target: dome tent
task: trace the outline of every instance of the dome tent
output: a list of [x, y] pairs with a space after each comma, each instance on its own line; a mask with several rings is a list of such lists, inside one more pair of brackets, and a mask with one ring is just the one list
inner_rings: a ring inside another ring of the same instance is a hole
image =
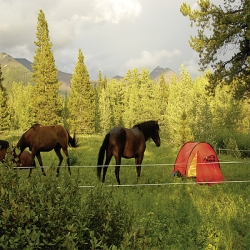
[[209, 183], [218, 183], [224, 181], [224, 178], [220, 169], [219, 161], [216, 153], [211, 145], [205, 142], [186, 142], [181, 148], [177, 156], [174, 167], [173, 175], [177, 174], [188, 177], [196, 177], [196, 182]]

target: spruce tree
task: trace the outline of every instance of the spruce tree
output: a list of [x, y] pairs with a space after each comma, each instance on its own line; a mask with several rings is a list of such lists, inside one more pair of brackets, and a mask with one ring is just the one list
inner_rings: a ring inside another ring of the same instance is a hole
[[197, 36], [192, 36], [189, 42], [191, 47], [198, 53], [200, 59], [199, 63], [202, 71], [210, 67], [213, 69], [213, 73], [208, 75], [209, 80], [209, 84], [206, 88], [210, 94], [215, 94], [216, 86], [222, 84], [231, 86], [230, 90], [234, 93], [235, 97], [240, 99], [246, 97], [250, 98], [250, 14], [249, 16], [250, 0], [244, 0], [239, 1], [229, 0], [224, 0], [224, 4], [217, 4], [216, 1], [202, 0], [197, 2], [198, 8], [192, 9], [191, 6], [184, 2], [180, 9], [181, 13], [185, 16], [188, 16], [191, 22], [191, 26], [195, 25], [198, 27]]
[[10, 117], [7, 103], [8, 97], [6, 89], [3, 85], [4, 77], [3, 79], [2, 74], [1, 63], [0, 66], [0, 117], [1, 121], [0, 126], [0, 131], [3, 131], [9, 129], [10, 121]]
[[77, 132], [81, 132], [88, 133], [94, 132], [95, 128], [95, 93], [86, 67], [84, 63], [84, 57], [81, 49], [79, 49], [78, 56], [78, 60], [75, 67], [71, 80], [71, 89], [69, 101], [69, 107], [70, 115], [69, 122], [71, 129]]
[[56, 67], [54, 58], [53, 53], [51, 50], [52, 44], [50, 41], [48, 26], [45, 16], [41, 9], [38, 16], [37, 33], [36, 32], [37, 41], [34, 42], [37, 47], [35, 54], [34, 59], [32, 66], [33, 70], [32, 78], [35, 83], [34, 93], [32, 107], [33, 105], [33, 116], [34, 122], [40, 123], [46, 125], [53, 125], [61, 122], [62, 101], [59, 95], [59, 88], [61, 84], [58, 80], [57, 75], [58, 75], [58, 71]]
[[29, 82], [26, 86], [21, 82], [13, 82], [11, 90], [9, 94], [8, 103], [9, 103], [9, 107], [11, 107], [11, 129], [16, 130], [20, 129], [25, 130], [32, 125], [33, 122], [30, 113], [32, 113], [32, 107], [30, 101], [32, 99], [32, 95], [34, 87]]
[[96, 132], [100, 132], [101, 131], [101, 127], [100, 122], [101, 124], [100, 115], [101, 117], [100, 108], [100, 97], [103, 89], [104, 90], [105, 90], [107, 86], [107, 81], [106, 74], [103, 79], [102, 76], [102, 74], [100, 70], [98, 73], [98, 79], [97, 84], [95, 90], [95, 100], [96, 98], [95, 105], [95, 130]]

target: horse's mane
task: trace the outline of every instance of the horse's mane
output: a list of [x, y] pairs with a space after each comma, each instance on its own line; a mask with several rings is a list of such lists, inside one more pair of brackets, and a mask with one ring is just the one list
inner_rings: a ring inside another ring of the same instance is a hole
[[147, 121], [140, 123], [139, 123], [133, 126], [133, 128], [138, 127], [140, 129], [151, 129], [157, 126], [157, 124], [159, 128], [158, 122], [154, 120], [149, 120], [151, 121]]
[[151, 121], [144, 121], [146, 122], [139, 123], [133, 126], [133, 128], [134, 128], [138, 127], [137, 128], [143, 131], [145, 138], [149, 138], [150, 137], [152, 133], [152, 129], [155, 130], [155, 129], [159, 129], [159, 127], [158, 122], [154, 120], [149, 120]]

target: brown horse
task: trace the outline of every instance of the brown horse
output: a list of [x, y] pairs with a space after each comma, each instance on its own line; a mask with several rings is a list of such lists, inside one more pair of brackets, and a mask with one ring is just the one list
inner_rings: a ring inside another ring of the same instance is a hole
[[9, 142], [4, 140], [0, 140], [0, 160], [2, 163], [5, 158], [6, 154], [8, 154], [8, 153], [12, 155], [17, 165], [17, 168], [23, 168], [27, 167], [28, 168], [35, 167], [36, 165], [34, 159], [32, 159], [32, 157], [31, 153], [27, 151], [23, 151], [19, 156], [15, 153], [15, 150], [11, 150], [9, 146]]
[[150, 138], [152, 138], [158, 148], [160, 145], [159, 126], [157, 121], [147, 121], [142, 123], [141, 123], [134, 126], [130, 129], [120, 127], [114, 128], [106, 135], [102, 144], [99, 151], [97, 167], [97, 175], [100, 181], [105, 151], [106, 153], [106, 158], [105, 163], [103, 169], [103, 173], [102, 182], [105, 183], [105, 176], [111, 159], [114, 155], [116, 162], [115, 170], [116, 180], [120, 186], [119, 170], [120, 171], [121, 158], [135, 158], [135, 161], [137, 173], [137, 180], [140, 176], [141, 170], [141, 164], [143, 160], [144, 154], [146, 147], [146, 141]]
[[[46, 175], [43, 165], [41, 156], [40, 152], [48, 152], [54, 149], [55, 152], [59, 159], [59, 163], [57, 169], [57, 175], [59, 175], [60, 166], [63, 160], [63, 157], [61, 153], [61, 148], [67, 158], [68, 171], [71, 174], [69, 158], [68, 151], [68, 145], [71, 145], [73, 147], [78, 147], [77, 142], [74, 134], [73, 139], [65, 128], [60, 125], [50, 126], [45, 126], [38, 124], [34, 124], [29, 130], [24, 133], [18, 142], [17, 145], [21, 152], [28, 147], [31, 152], [33, 160], [36, 156], [42, 169], [43, 174]], [[33, 173], [31, 168], [29, 176]]]

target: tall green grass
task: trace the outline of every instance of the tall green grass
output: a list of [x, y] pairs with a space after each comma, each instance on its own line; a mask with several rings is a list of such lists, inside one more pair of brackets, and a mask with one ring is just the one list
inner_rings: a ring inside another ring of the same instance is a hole
[[[117, 184], [114, 172], [114, 166], [109, 166], [105, 184], [100, 184], [96, 176], [96, 165], [99, 148], [104, 136], [94, 135], [90, 136], [82, 136], [78, 138], [80, 146], [75, 149], [68, 148], [72, 167], [72, 181], [77, 177], [77, 184], [80, 188], [82, 203], [95, 207], [95, 202], [103, 206], [113, 200], [114, 204], [122, 200], [123, 212], [130, 213], [133, 219], [130, 230], [124, 233], [122, 242], [115, 246], [109, 245], [101, 249], [234, 249], [248, 249], [250, 245], [250, 205], [249, 198], [250, 182], [227, 182], [210, 186], [196, 184], [194, 179], [177, 178], [171, 175], [178, 150], [163, 139], [161, 147], [157, 148], [152, 141], [147, 142], [147, 147], [143, 162], [141, 177], [138, 183], [136, 177], [136, 172], [133, 159], [122, 159], [122, 164], [130, 166], [121, 166], [120, 171], [121, 187], [113, 186]], [[233, 161], [238, 163], [221, 163], [221, 169], [226, 181], [250, 181], [250, 172], [248, 159], [238, 159], [223, 155], [218, 155], [221, 162]], [[56, 175], [56, 167], [58, 160], [56, 154], [52, 151], [47, 153], [41, 153], [48, 175]], [[65, 160], [58, 179], [54, 179], [63, 184], [68, 173]], [[29, 183], [27, 170], [18, 170], [19, 177]], [[42, 175], [38, 166], [34, 171], [31, 178]], [[119, 211], [111, 211], [119, 217], [119, 221], [123, 221]], [[93, 190], [97, 190], [92, 196], [93, 204], [89, 199], [89, 195]], [[94, 236], [91, 249], [100, 249], [101, 245], [94, 247]], [[97, 196], [100, 189], [108, 195]], [[144, 186], [134, 184], [162, 184]], [[110, 165], [115, 165], [114, 158]], [[118, 206], [109, 208], [113, 209]]]

